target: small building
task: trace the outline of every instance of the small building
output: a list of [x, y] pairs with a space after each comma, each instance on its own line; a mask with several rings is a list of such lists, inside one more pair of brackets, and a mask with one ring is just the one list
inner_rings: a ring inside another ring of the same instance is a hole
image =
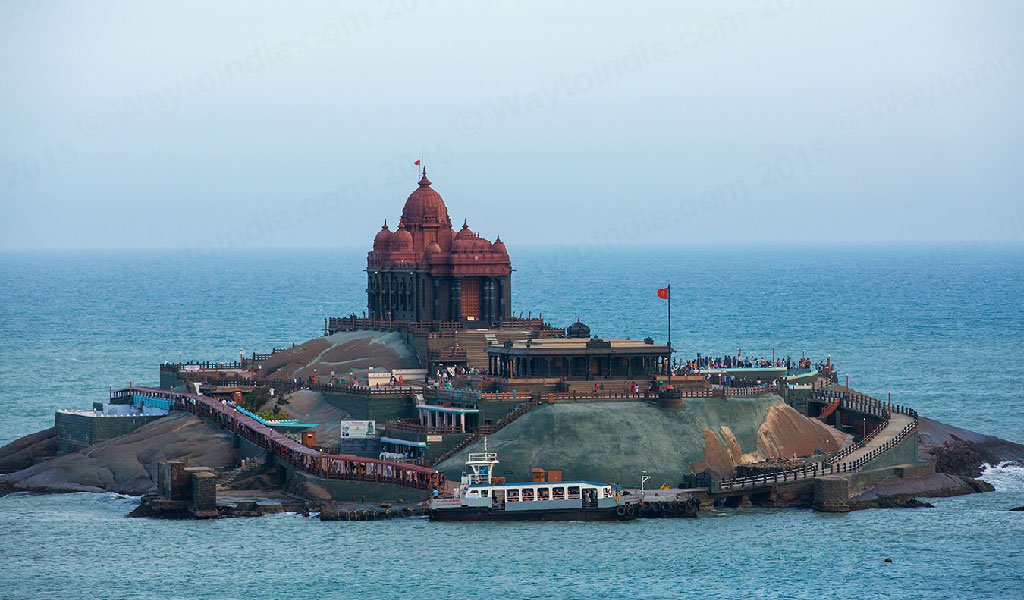
[[[523, 341], [506, 341], [502, 346], [492, 346], [487, 349], [489, 372], [502, 379], [559, 379], [568, 381], [577, 380], [639, 380], [650, 379], [666, 370], [672, 351], [667, 345], [656, 345], [650, 337], [644, 340], [569, 337], [532, 339]], [[575, 333], [583, 330], [578, 323], [570, 327], [568, 332]]]
[[[104, 404], [96, 402], [92, 410], [74, 410], [66, 409], [55, 411], [55, 425], [58, 437], [58, 453], [63, 454], [76, 452], [90, 446], [129, 434], [147, 424], [168, 414], [167, 407], [147, 405], [141, 402], [134, 404]], [[161, 401], [146, 399], [159, 405]]]

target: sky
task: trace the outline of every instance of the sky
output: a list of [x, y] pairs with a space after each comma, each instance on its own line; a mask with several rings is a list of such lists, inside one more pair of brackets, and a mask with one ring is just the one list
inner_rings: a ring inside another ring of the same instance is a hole
[[0, 249], [366, 247], [386, 217], [393, 226], [419, 177], [413, 162], [421, 157], [454, 222], [516, 245], [597, 246], [780, 243], [1024, 242], [1024, 2], [827, 2], [819, 0], [760, 0], [756, 2], [507, 2], [419, 0], [264, 2], [4, 0], [0, 10]]

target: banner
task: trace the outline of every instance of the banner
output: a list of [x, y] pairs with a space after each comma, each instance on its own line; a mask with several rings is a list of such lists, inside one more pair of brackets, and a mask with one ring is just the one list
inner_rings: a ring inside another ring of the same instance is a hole
[[370, 438], [375, 437], [375, 420], [347, 420], [341, 422], [341, 438]]

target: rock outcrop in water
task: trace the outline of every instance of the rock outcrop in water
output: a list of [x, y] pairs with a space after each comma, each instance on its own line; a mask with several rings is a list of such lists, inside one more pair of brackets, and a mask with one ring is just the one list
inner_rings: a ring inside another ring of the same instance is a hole
[[22, 437], [0, 448], [0, 474], [12, 473], [32, 466], [56, 455], [58, 450], [58, 441], [56, 428], [53, 427]]
[[223, 468], [236, 464], [238, 459], [232, 447], [231, 434], [222, 431], [216, 426], [191, 415], [176, 413], [152, 422], [128, 435], [87, 448], [80, 452], [55, 457], [22, 470], [0, 476], [0, 490], [42, 492], [113, 492], [136, 495], [155, 491], [157, 464], [162, 461], [181, 460], [192, 466]]
[[984, 463], [994, 465], [1004, 461], [1024, 462], [1024, 445], [945, 424], [923, 417], [919, 422], [919, 446], [921, 460], [930, 460], [936, 463], [936, 471], [973, 479], [981, 475]]

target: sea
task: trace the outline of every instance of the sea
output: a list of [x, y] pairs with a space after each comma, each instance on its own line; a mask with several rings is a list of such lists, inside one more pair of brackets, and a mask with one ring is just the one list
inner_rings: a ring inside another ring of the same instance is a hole
[[[997, 492], [934, 500], [935, 509], [871, 510], [839, 515], [800, 510], [735, 509], [711, 513], [694, 520], [643, 520], [633, 523], [438, 524], [415, 518], [365, 523], [327, 522], [296, 515], [194, 522], [127, 519], [138, 499], [113, 494], [9, 495], [0, 499], [0, 598], [651, 598], [1024, 598], [1024, 513], [1007, 510], [1024, 504], [1024, 468], [1006, 463], [985, 471]], [[668, 305], [655, 291], [671, 284], [671, 337], [679, 357], [727, 355], [832, 358], [842, 378], [861, 391], [915, 407], [924, 416], [1024, 444], [1024, 245], [758, 246], [744, 244], [695, 247], [516, 247], [512, 240], [514, 310], [565, 326], [579, 318], [599, 336], [668, 339]], [[113, 387], [158, 383], [158, 363], [181, 359], [236, 360], [239, 354], [298, 344], [322, 333], [324, 317], [362, 313], [365, 307], [365, 250], [349, 249], [0, 252], [0, 445], [52, 425], [54, 409], [90, 407]]]

